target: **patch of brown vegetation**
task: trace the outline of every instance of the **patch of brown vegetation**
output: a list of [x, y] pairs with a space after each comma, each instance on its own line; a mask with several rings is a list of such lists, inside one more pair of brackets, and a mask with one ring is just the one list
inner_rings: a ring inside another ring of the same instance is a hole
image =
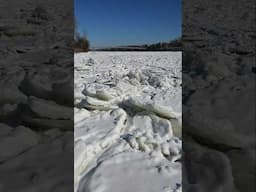
[[76, 35], [73, 45], [74, 52], [88, 52], [90, 44], [88, 40], [85, 35], [82, 36], [78, 34], [79, 35]]

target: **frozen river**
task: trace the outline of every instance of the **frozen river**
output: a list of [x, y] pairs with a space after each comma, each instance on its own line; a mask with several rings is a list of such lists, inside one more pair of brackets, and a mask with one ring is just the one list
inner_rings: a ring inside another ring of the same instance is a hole
[[181, 165], [179, 161], [181, 154], [181, 130], [182, 126], [181, 119], [182, 98], [181, 79], [181, 52], [90, 52], [75, 54], [75, 177], [75, 191], [102, 192], [124, 192], [128, 191], [147, 192], [167, 192], [180, 191], [181, 177]]

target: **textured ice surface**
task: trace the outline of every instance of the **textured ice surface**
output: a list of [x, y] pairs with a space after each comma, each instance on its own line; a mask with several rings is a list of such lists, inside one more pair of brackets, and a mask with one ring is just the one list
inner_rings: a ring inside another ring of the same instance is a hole
[[181, 86], [181, 52], [91, 52], [75, 54], [75, 118], [75, 191], [100, 192], [124, 192], [129, 191], [144, 192], [171, 192], [181, 190], [181, 165], [179, 161], [181, 154]]

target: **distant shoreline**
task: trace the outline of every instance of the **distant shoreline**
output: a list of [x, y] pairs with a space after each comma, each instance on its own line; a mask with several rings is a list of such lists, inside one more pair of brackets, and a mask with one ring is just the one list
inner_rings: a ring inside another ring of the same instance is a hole
[[144, 48], [138, 47], [134, 48], [136, 47], [117, 47], [113, 48], [107, 48], [93, 49], [89, 49], [89, 51], [182, 51], [182, 48], [180, 47], [165, 48], [159, 49]]
[[153, 44], [132, 45], [125, 45], [110, 47], [96, 47], [90, 48], [89, 46], [89, 42], [87, 41], [85, 41], [86, 46], [82, 47], [74, 47], [74, 51], [77, 52], [99, 51], [137, 51], [154, 51], [182, 51], [182, 47], [181, 38], [177, 38], [173, 40], [172, 40], [169, 42], [161, 42]]
[[117, 46], [113, 47], [97, 48], [89, 48], [89, 51], [182, 51], [182, 47], [181, 38], [177, 38], [169, 42], [161, 42], [153, 44], [134, 45]]
[[170, 51], [175, 52], [179, 52], [183, 50], [179, 49], [175, 49], [161, 50], [145, 50], [137, 49], [139, 50], [135, 49], [93, 49], [95, 50], [90, 50], [87, 52], [94, 52], [92, 51], [99, 52], [128, 52], [126, 51], [133, 52], [166, 52]]
[[96, 52], [182, 52], [182, 50], [90, 50], [86, 51], [78, 51], [74, 53], [81, 53]]

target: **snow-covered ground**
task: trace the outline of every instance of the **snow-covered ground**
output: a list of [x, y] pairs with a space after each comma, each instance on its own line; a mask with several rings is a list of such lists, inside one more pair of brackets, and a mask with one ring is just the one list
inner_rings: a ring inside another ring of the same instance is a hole
[[181, 71], [181, 52], [91, 52], [75, 54], [75, 153], [75, 191], [102, 192], [124, 192], [128, 191], [143, 192], [172, 192], [181, 190], [181, 165], [179, 161], [181, 154], [181, 110], [182, 106]]

